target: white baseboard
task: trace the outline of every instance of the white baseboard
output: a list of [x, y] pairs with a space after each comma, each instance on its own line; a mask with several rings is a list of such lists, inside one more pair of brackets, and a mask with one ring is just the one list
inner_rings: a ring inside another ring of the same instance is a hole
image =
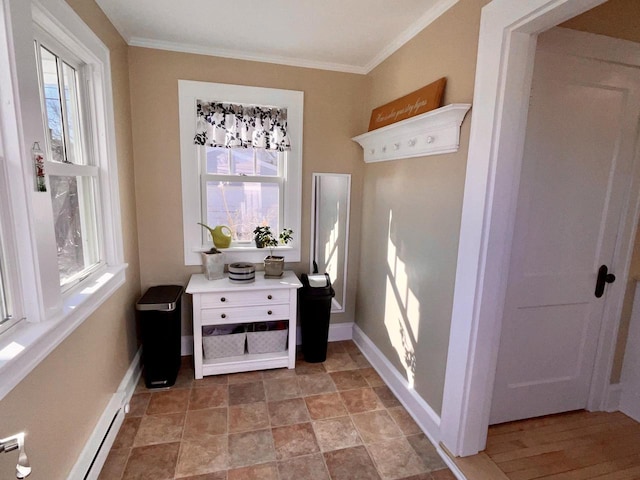
[[418, 395], [405, 379], [358, 326], [354, 324], [353, 331], [353, 340], [381, 377], [401, 402], [435, 447], [438, 448], [440, 437], [440, 418], [427, 402]]
[[[354, 322], [346, 322], [342, 323], [330, 324], [328, 341], [330, 342], [348, 340], [353, 339], [353, 332]], [[193, 355], [193, 336], [181, 336], [181, 352], [182, 356]], [[296, 345], [301, 345], [301, 331], [300, 327], [297, 327]]]
[[68, 480], [75, 480], [79, 479], [92, 480], [97, 479], [124, 419], [125, 408], [134, 392], [141, 374], [141, 351], [140, 348], [134, 357], [117, 390], [113, 395], [102, 414], [71, 472], [69, 473]]
[[620, 409], [622, 390], [622, 386], [619, 382], [618, 384], [613, 384], [609, 386], [606, 393], [605, 406], [605, 412], [614, 412]]
[[353, 337], [353, 333], [355, 324], [352, 322], [346, 322], [340, 323], [330, 324], [328, 342], [340, 341], [351, 340]]

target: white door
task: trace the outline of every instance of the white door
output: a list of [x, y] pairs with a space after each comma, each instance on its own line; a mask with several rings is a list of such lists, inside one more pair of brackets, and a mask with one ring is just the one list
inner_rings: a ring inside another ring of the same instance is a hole
[[607, 265], [614, 275], [626, 265], [613, 265], [619, 228], [626, 212], [640, 109], [640, 77], [636, 69], [547, 50], [539, 46], [536, 55], [506, 299], [490, 421], [496, 423], [584, 408], [587, 404], [604, 307], [610, 288], [625, 288], [620, 282], [607, 285], [601, 299], [594, 296], [597, 273], [600, 265]]

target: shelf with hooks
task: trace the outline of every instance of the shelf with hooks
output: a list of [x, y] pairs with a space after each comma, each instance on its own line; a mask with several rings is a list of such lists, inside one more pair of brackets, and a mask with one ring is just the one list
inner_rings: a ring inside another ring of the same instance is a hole
[[364, 151], [364, 162], [369, 163], [454, 152], [458, 150], [461, 124], [472, 104], [451, 104], [446, 106], [357, 136], [352, 139], [361, 145]]

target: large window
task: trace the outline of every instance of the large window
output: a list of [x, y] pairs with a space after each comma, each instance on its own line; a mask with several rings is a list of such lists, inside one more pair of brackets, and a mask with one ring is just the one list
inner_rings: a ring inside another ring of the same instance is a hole
[[[296, 241], [291, 246], [279, 247], [278, 255], [283, 255], [287, 261], [300, 261], [300, 233], [302, 149], [302, 119], [303, 97], [302, 92], [180, 80], [179, 84], [180, 106], [180, 124], [184, 234], [185, 242], [185, 265], [196, 265], [201, 263], [199, 252], [210, 248], [211, 240], [208, 232], [199, 226], [198, 221], [211, 226], [224, 225], [231, 227], [233, 241], [231, 248], [226, 250], [227, 261], [242, 261], [259, 262], [265, 257], [264, 251], [255, 249], [252, 232], [257, 225], [269, 225], [275, 233], [285, 228], [293, 228]], [[259, 108], [277, 108], [286, 110], [291, 149], [286, 151], [264, 148], [229, 148], [194, 144], [194, 135], [198, 121], [196, 111], [200, 101], [226, 102]]]
[[[0, 10], [0, 164], [0, 400], [125, 282], [125, 266], [123, 253], [111, 78], [110, 52], [64, 0], [39, 0], [35, 2], [12, 2], [11, 16], [4, 15], [8, 9]], [[39, 149], [44, 153], [44, 177], [36, 176], [43, 170], [30, 158]]]
[[46, 134], [47, 155], [46, 170], [49, 175], [49, 181], [60, 282], [65, 289], [73, 285], [101, 264], [98, 218], [98, 171], [87, 141], [87, 133], [91, 128], [87, 103], [84, 99], [88, 97], [82, 80], [85, 65], [50, 39], [35, 41], [43, 117]]

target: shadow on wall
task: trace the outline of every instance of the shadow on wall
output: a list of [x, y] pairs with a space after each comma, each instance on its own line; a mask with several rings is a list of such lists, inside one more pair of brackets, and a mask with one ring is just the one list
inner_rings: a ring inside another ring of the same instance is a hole
[[393, 218], [393, 211], [389, 211], [387, 239], [386, 285], [384, 321], [389, 340], [405, 370], [405, 376], [411, 388], [413, 389], [416, 371], [416, 346], [418, 341], [420, 324], [420, 304], [417, 297], [411, 289], [408, 268], [399, 256], [392, 234]]
[[448, 346], [458, 243], [459, 219], [458, 213], [460, 185], [457, 176], [459, 169], [443, 164], [448, 158], [441, 161], [433, 160], [428, 170], [421, 170], [422, 164], [409, 160], [391, 165], [376, 165], [365, 188], [363, 203], [365, 209], [362, 226], [360, 267], [357, 292], [356, 317], [357, 324], [407, 382], [439, 415], [441, 407]]

